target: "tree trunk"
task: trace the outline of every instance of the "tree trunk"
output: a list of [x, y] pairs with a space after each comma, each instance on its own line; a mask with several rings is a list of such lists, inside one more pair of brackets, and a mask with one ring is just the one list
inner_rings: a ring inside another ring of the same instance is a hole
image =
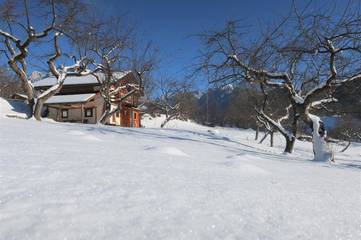
[[35, 102], [34, 116], [36, 120], [41, 121], [41, 113], [43, 105], [47, 100], [56, 94], [60, 91], [63, 85], [66, 75], [61, 73], [57, 80], [57, 84], [54, 85], [50, 88], [41, 94], [37, 99], [36, 104]]
[[106, 124], [110, 116], [109, 112], [110, 114], [110, 111], [109, 110], [105, 110], [101, 117], [100, 118], [98, 122], [104, 125]]
[[35, 99], [33, 98], [29, 99], [28, 100], [28, 105], [27, 103], [29, 110], [28, 118], [32, 118], [33, 116], [35, 101]]
[[255, 137], [255, 141], [257, 141], [259, 137], [259, 125], [257, 122], [256, 127], [256, 132]]
[[264, 135], [262, 139], [261, 139], [259, 143], [262, 144], [265, 139], [266, 139], [269, 134], [269, 131], [267, 131]]
[[347, 145], [340, 151], [342, 153], [346, 151], [349, 147], [351, 145], [351, 141], [349, 141]]
[[104, 113], [102, 117], [99, 122], [104, 125], [106, 125], [110, 117], [110, 113], [111, 112], [108, 111], [104, 112]]
[[44, 102], [46, 102], [42, 99], [38, 99], [35, 105], [34, 114], [35, 119], [39, 121], [41, 121], [41, 112], [43, 105]]
[[294, 146], [296, 138], [294, 137], [293, 136], [290, 140], [288, 137], [285, 137], [286, 142], [286, 146], [284, 152], [288, 153], [292, 153], [294, 149]]
[[112, 110], [111, 109], [111, 104], [106, 104], [105, 108], [106, 108], [105, 112], [103, 114], [100, 118], [99, 121], [100, 123], [105, 125], [111, 116], [116, 113], [121, 111], [121, 103], [119, 103], [117, 107]]
[[172, 115], [168, 115], [167, 113], [168, 118], [167, 116], [166, 118], [162, 123], [160, 127], [163, 128], [164, 128], [165, 125], [174, 117], [176, 116]]
[[272, 130], [270, 133], [270, 146], [273, 147], [274, 145], [274, 133]]
[[104, 109], [105, 109], [102, 115], [99, 119], [98, 123], [100, 123], [104, 125], [106, 124], [110, 116], [111, 108], [111, 104], [106, 97], [103, 96], [104, 100], [105, 98]]

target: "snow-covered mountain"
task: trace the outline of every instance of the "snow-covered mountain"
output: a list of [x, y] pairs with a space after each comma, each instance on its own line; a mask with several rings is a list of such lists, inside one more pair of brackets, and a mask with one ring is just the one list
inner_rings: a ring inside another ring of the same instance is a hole
[[92, 125], [63, 123], [8, 118], [3, 115], [17, 113], [18, 106], [0, 100], [0, 239], [360, 239], [360, 191], [361, 145], [354, 144], [344, 153], [336, 154], [337, 164], [312, 162], [311, 143], [297, 142], [295, 155], [282, 154], [281, 138], [276, 137], [276, 147], [272, 148], [254, 142], [254, 131], [225, 128], [208, 128], [191, 122], [173, 121], [164, 129], [157, 128], [157, 124], [161, 119], [143, 119], [143, 124], [148, 127], [139, 129]]

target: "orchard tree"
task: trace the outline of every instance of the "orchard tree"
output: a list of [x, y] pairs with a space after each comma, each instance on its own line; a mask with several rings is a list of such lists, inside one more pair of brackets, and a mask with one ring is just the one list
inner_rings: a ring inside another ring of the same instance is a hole
[[161, 125], [162, 129], [169, 121], [173, 119], [186, 118], [189, 108], [187, 100], [190, 99], [189, 92], [191, 88], [191, 81], [181, 81], [167, 77], [162, 77], [156, 81], [155, 84], [157, 91], [159, 91], [158, 97], [156, 98], [154, 102], [158, 109], [159, 109], [165, 114], [165, 118]]
[[[69, 76], [79, 76], [91, 73], [87, 69], [88, 60], [84, 58], [77, 61], [74, 65], [57, 67], [59, 65], [54, 62], [61, 57], [61, 52], [59, 44], [59, 38], [73, 18], [74, 10], [76, 6], [80, 6], [80, 2], [77, 4], [69, 4], [75, 1], [36, 1], [36, 8], [32, 8], [27, 0], [24, 0], [22, 5], [16, 1], [8, 1], [3, 2], [1, 19], [3, 24], [0, 30], [1, 44], [1, 51], [7, 60], [8, 65], [20, 80], [23, 90], [27, 96], [27, 100], [30, 110], [30, 117], [34, 116], [37, 120], [41, 120], [41, 112], [43, 104], [45, 101], [60, 91], [63, 85], [65, 79]], [[39, 94], [35, 90], [30, 78], [28, 70], [28, 65], [29, 55], [34, 54], [35, 49], [39, 48], [39, 44], [43, 45], [43, 49], [49, 49], [46, 55], [48, 55], [46, 62], [48, 71], [56, 78], [56, 83], [47, 90]], [[32, 23], [33, 17], [48, 23], [46, 26], [33, 27]], [[57, 16], [57, 10], [62, 12]], [[46, 43], [51, 43], [51, 45], [46, 45]], [[39, 18], [39, 10], [41, 16]]]
[[297, 125], [299, 121], [306, 123], [312, 131], [314, 159], [320, 161], [329, 161], [334, 159], [333, 153], [326, 140], [327, 134], [323, 120], [313, 112], [315, 107], [335, 100], [332, 95], [332, 88], [353, 81], [361, 81], [361, 18], [357, 7], [350, 2], [339, 15], [335, 8], [331, 11], [321, 10], [311, 10], [309, 5], [300, 10], [294, 5], [293, 15], [286, 18], [274, 28], [261, 35], [254, 41], [249, 40], [245, 33], [244, 28], [239, 28], [239, 23], [234, 21], [228, 22], [222, 31], [209, 31], [201, 35], [205, 48], [200, 68], [213, 76], [213, 82], [244, 81], [255, 83], [261, 83], [266, 87], [280, 88], [287, 91], [287, 97], [290, 108], [288, 112], [288, 118], [292, 119], [291, 131], [283, 126], [281, 122], [264, 113], [260, 108], [258, 114], [267, 122], [288, 139], [285, 150], [287, 152], [292, 152], [296, 136]]

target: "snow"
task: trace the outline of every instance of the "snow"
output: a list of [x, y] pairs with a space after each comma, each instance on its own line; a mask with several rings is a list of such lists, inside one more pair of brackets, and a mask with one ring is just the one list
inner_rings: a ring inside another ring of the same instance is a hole
[[[201, 129], [202, 130], [206, 130], [210, 128], [208, 128], [195, 123], [189, 120], [188, 121], [184, 121], [176, 119], [174, 119], [170, 121], [164, 126], [165, 129], [169, 128], [176, 129], [180, 129], [197, 130]], [[148, 114], [144, 114], [142, 118], [141, 124], [143, 127], [150, 128], [160, 128], [161, 124], [165, 121], [166, 117], [164, 114], [156, 117], [152, 117]]]
[[[67, 77], [64, 82], [64, 85], [70, 85], [89, 84], [98, 84], [97, 78], [92, 75], [86, 75], [88, 76], [83, 76], [77, 77], [75, 76]], [[43, 87], [55, 85], [57, 83], [57, 79], [54, 77], [48, 77], [41, 80], [37, 81], [33, 83], [34, 87]]]
[[66, 103], [79, 103], [86, 102], [95, 96], [97, 94], [75, 94], [71, 95], [56, 95], [48, 99], [45, 103], [47, 104]]
[[[295, 154], [282, 154], [282, 137], [275, 135], [276, 149], [253, 141], [254, 131], [225, 128], [210, 128], [191, 123], [172, 119], [167, 129], [151, 128], [138, 129], [67, 123], [45, 122], [8, 118], [0, 115], [0, 239], [301, 239], [360, 239], [360, 193], [361, 145], [355, 143], [344, 153], [336, 153], [336, 165], [312, 161], [312, 143], [296, 142]], [[9, 103], [0, 101], [2, 112], [11, 112]], [[152, 125], [149, 119], [142, 124]]]
[[299, 104], [303, 104], [304, 102], [304, 98], [297, 94], [293, 97], [295, 101], [295, 102]]
[[317, 161], [328, 161], [333, 160], [333, 152], [329, 145], [322, 136], [319, 135], [320, 123], [321, 119], [317, 116], [312, 114], [308, 114], [313, 124], [313, 140], [314, 160]]
[[[74, 76], [66, 77], [65, 82], [64, 80], [64, 85], [73, 85], [92, 84], [98, 84], [98, 82], [95, 76], [91, 75], [88, 75], [84, 76]], [[55, 85], [57, 83], [57, 79], [55, 77], [51, 76], [38, 81], [37, 81], [33, 83], [34, 87], [46, 87]], [[123, 72], [119, 72], [115, 73], [115, 74], [117, 78], [121, 78], [125, 76], [131, 72], [129, 71], [125, 71]]]

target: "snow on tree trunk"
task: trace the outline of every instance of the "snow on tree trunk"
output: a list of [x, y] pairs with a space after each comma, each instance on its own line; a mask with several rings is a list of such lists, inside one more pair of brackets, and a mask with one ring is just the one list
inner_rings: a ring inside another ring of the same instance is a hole
[[114, 113], [116, 109], [110, 102], [109, 98], [106, 97], [108, 96], [102, 95], [105, 101], [104, 106], [103, 114], [101, 116], [98, 121], [98, 123], [106, 125], [111, 115], [112, 110]]
[[57, 80], [57, 84], [54, 85], [50, 88], [44, 92], [38, 97], [36, 102], [35, 105], [34, 115], [35, 119], [40, 121], [41, 119], [41, 115], [43, 104], [50, 98], [56, 94], [60, 91], [63, 85], [66, 75], [67, 74], [64, 73], [60, 74]]
[[323, 124], [322, 120], [318, 117], [312, 114], [308, 114], [308, 118], [312, 121], [312, 128], [313, 132], [312, 134], [313, 138], [312, 140], [313, 144], [314, 160], [317, 161], [334, 161], [334, 158], [332, 150], [326, 140], [326, 130], [325, 130], [321, 128], [321, 124]]
[[100, 118], [98, 122], [99, 123], [104, 124], [104, 126], [107, 122], [110, 116], [110, 110], [105, 110], [101, 117]]

